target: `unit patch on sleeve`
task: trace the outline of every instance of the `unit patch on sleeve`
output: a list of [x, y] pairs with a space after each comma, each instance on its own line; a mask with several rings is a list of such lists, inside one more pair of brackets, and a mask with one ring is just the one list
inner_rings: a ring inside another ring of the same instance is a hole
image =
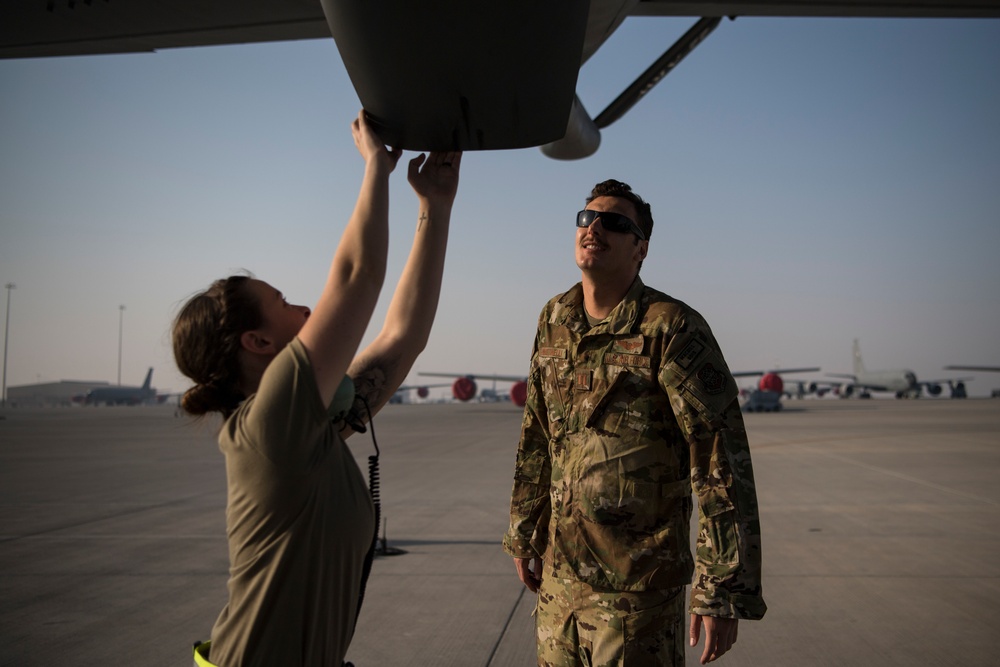
[[680, 368], [687, 370], [693, 362], [701, 355], [706, 346], [697, 339], [692, 339], [675, 358], [674, 361]]
[[696, 375], [707, 393], [712, 395], [720, 393], [725, 389], [726, 381], [726, 374], [716, 369], [711, 363], [707, 363], [698, 371]]

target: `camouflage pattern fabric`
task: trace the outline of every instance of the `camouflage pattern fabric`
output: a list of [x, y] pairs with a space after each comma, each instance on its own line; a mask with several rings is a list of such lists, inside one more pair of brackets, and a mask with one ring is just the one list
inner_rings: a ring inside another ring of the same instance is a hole
[[600, 591], [580, 581], [544, 577], [535, 609], [538, 665], [542, 667], [619, 667], [626, 664], [630, 667], [683, 667], [685, 663], [684, 588], [635, 592]]
[[[699, 614], [759, 620], [766, 610], [761, 591], [761, 548], [757, 503], [750, 454], [734, 380], [705, 319], [687, 305], [644, 285], [638, 276], [625, 298], [603, 322], [591, 328], [586, 320], [581, 284], [549, 301], [541, 313], [532, 358], [511, 503], [511, 525], [503, 540], [506, 552], [517, 558], [543, 557], [546, 576], [582, 581], [599, 589], [618, 591], [668, 589], [692, 584], [691, 611]], [[692, 492], [699, 506], [699, 529], [694, 560], [690, 550], [689, 521], [693, 509]]]

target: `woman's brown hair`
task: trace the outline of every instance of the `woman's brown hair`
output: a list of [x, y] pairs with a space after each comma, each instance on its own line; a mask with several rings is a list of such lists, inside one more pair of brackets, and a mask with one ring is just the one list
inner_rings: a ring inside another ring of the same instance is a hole
[[171, 329], [175, 361], [180, 371], [195, 383], [181, 398], [181, 407], [188, 413], [199, 417], [217, 411], [227, 418], [246, 397], [240, 389], [241, 370], [239, 363], [240, 338], [243, 333], [260, 327], [262, 323], [261, 311], [256, 297], [249, 287], [250, 275], [235, 275], [214, 282], [208, 289], [191, 297], [180, 310]]

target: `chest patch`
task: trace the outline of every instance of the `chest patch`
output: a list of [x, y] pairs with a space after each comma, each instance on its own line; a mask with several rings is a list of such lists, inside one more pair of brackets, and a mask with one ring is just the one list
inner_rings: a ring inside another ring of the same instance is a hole
[[592, 381], [593, 371], [589, 369], [585, 370], [577, 370], [575, 374], [575, 385], [577, 390], [582, 391], [590, 391], [592, 387]]
[[565, 349], [553, 347], [541, 347], [538, 353], [540, 357], [550, 358], [567, 359], [567, 350]]
[[606, 365], [625, 366], [643, 368], [651, 368], [651, 357], [632, 354], [606, 353], [603, 358], [603, 363]]
[[636, 355], [642, 353], [644, 344], [644, 339], [642, 335], [632, 337], [628, 338], [616, 339], [613, 344], [613, 351], [628, 354]]

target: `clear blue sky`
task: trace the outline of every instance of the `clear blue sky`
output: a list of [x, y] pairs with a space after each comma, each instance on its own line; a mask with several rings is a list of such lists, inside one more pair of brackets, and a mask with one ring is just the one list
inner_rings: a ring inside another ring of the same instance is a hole
[[[599, 153], [581, 162], [552, 162], [535, 149], [466, 154], [454, 218], [445, 285], [431, 344], [417, 362], [416, 370], [514, 374], [526, 372], [537, 313], [546, 300], [579, 280], [572, 253], [574, 215], [593, 183], [611, 177], [627, 181], [652, 204], [656, 227], [642, 275], [646, 282], [690, 303], [709, 319], [733, 370], [818, 365], [826, 372], [851, 372], [851, 339], [859, 338], [869, 369], [911, 367], [923, 380], [945, 376], [944, 364], [1000, 364], [1000, 20], [740, 19], [723, 25], [623, 119], [605, 131]], [[16, 282], [11, 298], [7, 386], [64, 379], [117, 381], [119, 306], [124, 304], [122, 383], [139, 384], [150, 365], [160, 391], [187, 388], [169, 353], [169, 325], [181, 301], [216, 278], [245, 267], [284, 291], [294, 302], [313, 305], [358, 189], [362, 166], [348, 129], [360, 106], [331, 39], [314, 41], [176, 50], [154, 54], [0, 61], [0, 283]], [[693, 23], [693, 19], [630, 19], [581, 72], [577, 91], [594, 116]], [[415, 221], [415, 201], [400, 168], [393, 177], [390, 289], [402, 266]], [[969, 388], [976, 395], [1000, 386], [1000, 374], [980, 374]], [[376, 332], [387, 297], [369, 330]]]

